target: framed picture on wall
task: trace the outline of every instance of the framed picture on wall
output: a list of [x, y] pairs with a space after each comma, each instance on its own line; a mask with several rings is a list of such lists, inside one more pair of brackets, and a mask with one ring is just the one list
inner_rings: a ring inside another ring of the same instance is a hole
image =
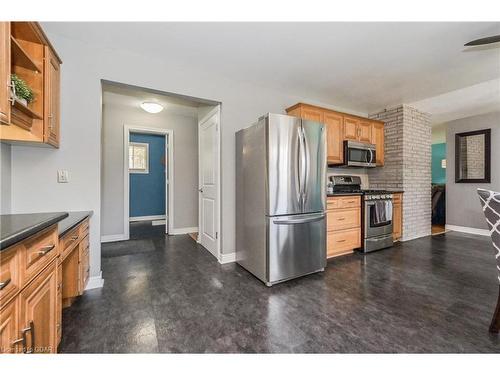
[[491, 128], [463, 133], [457, 133], [455, 136], [455, 183], [491, 183]]

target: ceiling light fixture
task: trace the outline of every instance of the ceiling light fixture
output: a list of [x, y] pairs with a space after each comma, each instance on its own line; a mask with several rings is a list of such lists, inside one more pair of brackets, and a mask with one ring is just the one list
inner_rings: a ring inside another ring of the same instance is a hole
[[163, 110], [163, 106], [155, 102], [144, 102], [140, 105], [143, 110], [149, 113], [153, 113], [153, 114], [161, 112]]

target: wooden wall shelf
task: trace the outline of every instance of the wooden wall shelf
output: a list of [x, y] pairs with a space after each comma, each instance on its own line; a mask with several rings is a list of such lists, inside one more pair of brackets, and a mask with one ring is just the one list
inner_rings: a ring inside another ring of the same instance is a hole
[[17, 100], [15, 100], [14, 103], [13, 107], [20, 111], [26, 115], [33, 119], [37, 119], [42, 120], [43, 118], [41, 115], [35, 112], [25, 105]]
[[29, 70], [35, 71], [40, 73], [42, 72], [42, 68], [38, 66], [38, 65], [29, 55], [14, 37], [11, 36], [11, 54], [12, 64], [18, 66], [23, 67]]

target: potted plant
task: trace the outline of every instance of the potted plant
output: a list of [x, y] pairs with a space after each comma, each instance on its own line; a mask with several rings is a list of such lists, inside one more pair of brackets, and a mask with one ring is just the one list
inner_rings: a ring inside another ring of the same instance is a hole
[[33, 101], [34, 95], [32, 89], [28, 86], [26, 82], [15, 74], [11, 74], [12, 91], [12, 95], [16, 100], [20, 102], [26, 106]]

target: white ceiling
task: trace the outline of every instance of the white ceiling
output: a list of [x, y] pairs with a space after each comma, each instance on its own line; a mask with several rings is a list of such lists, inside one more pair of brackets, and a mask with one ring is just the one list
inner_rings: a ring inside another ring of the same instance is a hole
[[473, 39], [500, 33], [500, 23], [474, 22], [402, 23], [107, 23], [43, 23], [43, 27], [49, 32], [115, 49], [123, 49], [157, 58], [176, 59], [181, 64], [240, 81], [248, 81], [299, 96], [366, 113], [370, 113], [392, 105], [414, 102], [495, 79], [500, 78], [500, 48], [464, 49], [463, 44]]
[[123, 106], [139, 108], [140, 110], [140, 104], [147, 100], [161, 104], [165, 108], [161, 113], [166, 113], [197, 118], [198, 116], [198, 108], [201, 104], [197, 102], [171, 95], [165, 95], [157, 93], [153, 93], [148, 90], [138, 88], [124, 85], [118, 85], [106, 83], [103, 83], [103, 104], [109, 106]]

